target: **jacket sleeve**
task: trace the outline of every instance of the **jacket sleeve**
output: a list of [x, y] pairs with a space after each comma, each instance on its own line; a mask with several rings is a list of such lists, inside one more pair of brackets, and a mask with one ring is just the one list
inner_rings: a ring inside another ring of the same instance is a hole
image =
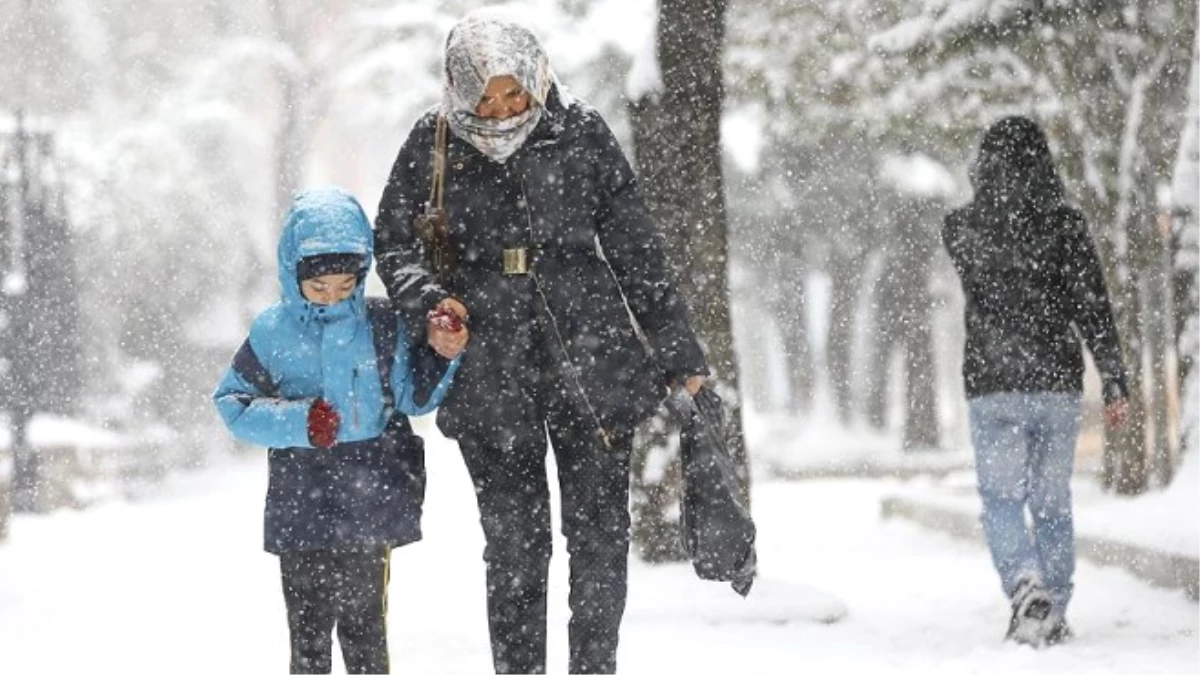
[[307, 431], [307, 415], [314, 398], [289, 400], [266, 394], [262, 389], [271, 389], [271, 375], [257, 358], [248, 337], [236, 354], [213, 395], [213, 400], [223, 421], [236, 438], [247, 443], [275, 448], [313, 447], [309, 441]]
[[1004, 295], [997, 292], [997, 277], [995, 272], [989, 270], [983, 259], [983, 251], [995, 245], [982, 240], [978, 232], [971, 227], [969, 218], [961, 212], [951, 212], [945, 219], [941, 234], [943, 244], [959, 277], [965, 299], [968, 303], [998, 314], [1003, 314], [1007, 312]]
[[444, 399], [462, 359], [461, 355], [452, 360], [445, 359], [424, 343], [410, 343], [406, 336], [406, 331], [400, 330], [398, 336], [395, 361], [392, 370], [392, 390], [397, 393], [396, 406], [401, 413], [413, 416], [428, 414], [437, 408]]
[[413, 342], [418, 342], [424, 332], [424, 315], [448, 294], [437, 282], [428, 263], [428, 257], [421, 241], [415, 234], [413, 224], [415, 217], [423, 212], [428, 196], [435, 117], [431, 112], [418, 121], [398, 153], [382, 195], [375, 223], [375, 253], [378, 273], [392, 301], [405, 316]]
[[638, 186], [635, 175], [611, 130], [598, 114], [589, 112], [590, 141], [597, 151], [598, 183], [601, 192], [599, 202], [598, 233], [601, 246], [632, 313], [648, 340], [666, 377], [673, 381], [692, 375], [705, 375], [709, 373], [703, 352], [690, 325], [687, 308], [678, 294], [672, 279], [662, 236], [651, 219]]
[[1098, 253], [1082, 216], [1071, 211], [1064, 220], [1065, 246], [1063, 267], [1065, 284], [1067, 288], [1067, 305], [1083, 339], [1091, 353], [1102, 378], [1104, 402], [1109, 403], [1128, 396], [1128, 380], [1123, 360], [1115, 321]]
[[943, 244], [958, 275], [965, 295], [969, 301], [977, 302], [988, 297], [979, 287], [981, 283], [979, 265], [972, 255], [972, 246], [980, 246], [976, 243], [967, 242], [968, 234], [962, 217], [956, 213], [950, 213], [945, 219], [941, 234]]

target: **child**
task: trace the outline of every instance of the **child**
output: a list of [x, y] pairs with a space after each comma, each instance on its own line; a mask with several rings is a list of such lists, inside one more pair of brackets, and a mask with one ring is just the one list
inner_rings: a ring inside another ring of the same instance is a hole
[[373, 233], [359, 203], [348, 192], [331, 188], [304, 191], [295, 197], [280, 238], [278, 258], [282, 300], [259, 315], [213, 396], [228, 429], [241, 441], [269, 447], [269, 482], [265, 512], [265, 549], [279, 556], [291, 644], [291, 672], [330, 672], [332, 633], [335, 626], [348, 672], [388, 672], [385, 620], [390, 549], [421, 539], [420, 522], [425, 483], [423, 445], [404, 416], [428, 413], [442, 401], [459, 361], [447, 361], [425, 344], [412, 344], [387, 300], [365, 299], [364, 281], [373, 255]]

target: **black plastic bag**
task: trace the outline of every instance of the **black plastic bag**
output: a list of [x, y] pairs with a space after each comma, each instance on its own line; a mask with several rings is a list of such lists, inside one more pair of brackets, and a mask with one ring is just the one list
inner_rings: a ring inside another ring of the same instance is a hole
[[668, 399], [667, 406], [678, 418], [682, 426], [680, 444], [683, 480], [680, 510], [680, 522], [683, 547], [699, 577], [706, 580], [729, 581], [735, 591], [744, 596], [748, 594], [756, 572], [755, 527], [747, 505], [741, 495], [735, 462], [729, 453], [726, 441], [723, 403], [718, 395], [706, 386], [693, 397], [682, 389]]

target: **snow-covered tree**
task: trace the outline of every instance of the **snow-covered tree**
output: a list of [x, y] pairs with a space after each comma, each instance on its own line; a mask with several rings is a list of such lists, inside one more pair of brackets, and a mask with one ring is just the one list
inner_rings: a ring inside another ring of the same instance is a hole
[[[914, 250], [931, 257], [938, 248], [922, 244], [936, 226], [937, 214], [924, 208], [918, 229], [900, 215], [911, 210], [910, 198], [888, 180], [882, 167], [887, 161], [919, 151], [935, 163], [945, 155], [943, 133], [933, 134], [905, 117], [880, 115], [886, 105], [870, 79], [864, 78], [857, 52], [877, 27], [899, 19], [904, 3], [857, 2], [764, 4], [745, 1], [731, 5], [731, 42], [726, 65], [732, 99], [742, 108], [758, 111], [764, 136], [762, 157], [753, 187], [740, 191], [733, 182], [733, 219], [737, 254], [765, 281], [754, 288], [772, 310], [768, 319], [781, 327], [793, 392], [801, 394], [811, 386], [812, 345], [824, 344], [824, 373], [840, 420], [850, 423], [860, 416], [875, 424], [886, 424], [885, 384], [877, 366], [860, 366], [892, 351], [887, 345], [905, 343], [901, 324], [889, 321], [878, 290], [887, 288], [886, 261]], [[901, 351], [904, 370], [919, 371], [930, 386], [915, 386], [903, 407], [905, 417], [929, 419], [925, 411], [936, 410], [935, 369], [913, 368], [912, 357], [924, 352]], [[829, 281], [829, 308], [821, 322], [827, 333], [821, 337], [808, 335], [807, 286], [815, 271]], [[916, 261], [917, 269], [933, 263], [932, 259]], [[924, 431], [917, 435], [929, 442], [935, 435]]]
[[1178, 365], [1184, 380], [1182, 396], [1181, 449], [1195, 453], [1200, 450], [1200, 372], [1195, 365], [1200, 352], [1200, 243], [1200, 36], [1198, 36], [1190, 78], [1188, 111], [1176, 161], [1172, 188], [1177, 246], [1175, 252], [1177, 313], [1186, 318], [1179, 336], [1178, 349]]

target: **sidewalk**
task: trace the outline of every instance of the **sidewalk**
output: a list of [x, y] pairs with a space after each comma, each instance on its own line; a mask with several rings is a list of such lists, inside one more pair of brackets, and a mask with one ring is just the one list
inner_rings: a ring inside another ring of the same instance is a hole
[[747, 446], [751, 451], [757, 474], [763, 478], [789, 480], [887, 478], [909, 479], [926, 476], [941, 477], [970, 468], [972, 460], [970, 450], [923, 450], [905, 451], [895, 434], [861, 425], [844, 426], [825, 415], [818, 415], [800, 422], [790, 415], [770, 415], [748, 412], [746, 428]]
[[[1073, 484], [1074, 495], [1077, 556], [1100, 565], [1118, 567], [1157, 587], [1184, 590], [1192, 600], [1200, 599], [1200, 511], [1193, 473], [1196, 467], [1184, 466], [1177, 483], [1164, 491], [1132, 498], [1120, 497], [1103, 492], [1091, 476], [1078, 476]], [[938, 478], [928, 478], [903, 484], [881, 498], [881, 515], [885, 518], [899, 518], [961, 538], [983, 541], [979, 521], [980, 503], [971, 472], [957, 472]]]

